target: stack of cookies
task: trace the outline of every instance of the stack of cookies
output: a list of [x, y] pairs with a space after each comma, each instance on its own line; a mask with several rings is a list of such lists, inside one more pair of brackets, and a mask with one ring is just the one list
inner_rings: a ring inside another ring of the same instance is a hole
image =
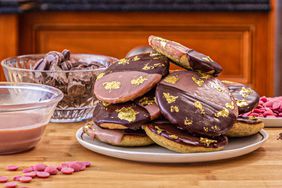
[[[170, 150], [178, 152], [203, 152], [221, 150], [228, 144], [228, 136], [246, 136], [257, 133], [262, 127], [262, 123], [257, 120], [238, 119], [239, 113], [244, 113], [253, 109], [258, 104], [258, 94], [250, 88], [241, 84], [232, 82], [223, 82], [216, 78], [221, 73], [222, 67], [208, 56], [186, 47], [178, 43], [154, 36], [149, 36], [149, 44], [154, 50], [153, 52], [140, 54], [119, 60], [98, 76], [94, 86], [94, 94], [100, 101], [95, 108], [93, 116], [93, 123], [88, 123], [84, 128], [84, 133], [98, 140], [112, 145], [128, 147], [149, 145], [155, 143]], [[169, 72], [170, 63], [174, 63], [187, 70]], [[246, 128], [245, 124], [256, 129], [241, 130]]]

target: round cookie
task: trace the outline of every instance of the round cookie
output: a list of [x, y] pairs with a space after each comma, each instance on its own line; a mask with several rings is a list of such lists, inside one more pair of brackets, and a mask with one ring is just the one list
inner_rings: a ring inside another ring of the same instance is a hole
[[191, 70], [197, 71], [198, 70], [205, 73], [211, 74], [215, 76], [216, 76], [222, 71], [222, 67], [217, 63], [210, 58], [210, 57], [200, 53], [194, 50], [184, 46], [176, 42], [165, 39], [155, 36], [150, 36], [148, 39], [149, 44], [153, 49], [162, 54], [168, 57], [172, 60], [174, 61], [174, 63], [186, 69]]
[[243, 84], [235, 82], [227, 81], [222, 81], [230, 91], [235, 99], [239, 110], [239, 114], [242, 114], [250, 111], [256, 107], [258, 105], [260, 96], [259, 97], [258, 93], [251, 88]]
[[135, 100], [135, 103], [140, 106], [141, 106], [146, 109], [149, 113], [151, 118], [151, 120], [157, 119], [161, 114], [160, 109], [156, 103], [155, 96], [155, 89], [152, 90], [143, 96]]
[[101, 127], [111, 129], [138, 129], [144, 124], [150, 121], [150, 115], [148, 111], [142, 107], [137, 105], [133, 102], [124, 103], [120, 104], [107, 104], [104, 102], [99, 102], [96, 106], [93, 113], [93, 122]]
[[172, 124], [191, 133], [210, 136], [218, 136], [227, 132], [232, 126], [238, 115], [238, 109], [234, 99], [229, 91], [218, 79], [206, 74], [189, 71], [178, 71], [170, 74], [159, 83], [156, 89], [156, 99], [161, 111], [162, 115], [172, 123]]
[[222, 150], [228, 142], [227, 137], [223, 136], [215, 137], [211, 138], [196, 136], [190, 134], [185, 131], [178, 129], [173, 125], [169, 123], [165, 122], [154, 122], [143, 127], [147, 135], [156, 143], [161, 146], [173, 151], [182, 153], [203, 152], [210, 152], [215, 151]]
[[136, 130], [112, 130], [104, 129], [92, 123], [87, 123], [83, 128], [83, 134], [87, 134], [89, 136], [93, 139], [96, 139], [102, 142], [113, 145], [118, 146], [127, 147], [146, 146], [154, 143], [145, 133], [142, 129]]
[[260, 120], [256, 118], [252, 117], [238, 117], [237, 121], [235, 122], [233, 126], [226, 134], [226, 136], [231, 137], [241, 137], [250, 136], [258, 133], [264, 127], [264, 123]]
[[156, 86], [161, 79], [163, 77], [167, 75], [169, 71], [169, 59], [162, 55], [158, 53], [145, 53], [141, 54], [127, 58], [122, 59], [108, 67], [106, 71], [99, 74], [95, 83], [94, 88], [94, 93], [98, 99], [112, 104], [121, 103], [131, 101], [141, 96], [142, 96]]
[[162, 76], [159, 74], [150, 74], [142, 72], [136, 71], [129, 71], [125, 72], [116, 72], [106, 75], [99, 80], [95, 84], [94, 90], [96, 96], [99, 100], [114, 104], [125, 102], [136, 99], [138, 97], [142, 96], [155, 86], [161, 80]]

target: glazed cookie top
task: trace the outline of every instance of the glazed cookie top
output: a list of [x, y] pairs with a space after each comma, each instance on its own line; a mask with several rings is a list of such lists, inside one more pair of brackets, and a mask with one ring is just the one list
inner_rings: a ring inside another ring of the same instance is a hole
[[131, 102], [120, 104], [111, 105], [104, 102], [99, 102], [96, 106], [93, 113], [93, 122], [99, 125], [106, 123], [109, 124], [117, 124], [122, 125], [130, 129], [138, 129], [145, 123], [149, 122], [150, 120], [150, 116], [147, 110], [137, 105], [133, 102]]
[[155, 50], [164, 55], [168, 57], [172, 60], [178, 65], [186, 69], [191, 70], [199, 70], [206, 73], [216, 76], [222, 71], [222, 67], [208, 56], [207, 56], [187, 47], [184, 46], [176, 42], [154, 36], [150, 36], [148, 40], [151, 47]]
[[211, 138], [206, 137], [198, 136], [190, 134], [187, 132], [179, 129], [167, 122], [157, 122], [147, 125], [147, 126], [150, 130], [151, 131], [170, 140], [184, 145], [188, 145], [199, 146], [209, 148], [216, 148], [221, 147], [227, 144], [228, 142], [227, 137], [223, 136], [213, 137], [209, 137]]
[[242, 114], [250, 111], [258, 105], [260, 96], [259, 97], [258, 93], [251, 88], [243, 84], [235, 82], [227, 81], [222, 81], [228, 88], [232, 94], [235, 99], [239, 110], [239, 114]]
[[94, 93], [99, 100], [107, 102], [112, 104], [128, 102], [142, 96], [156, 86], [160, 81], [162, 77], [167, 75], [169, 71], [169, 60], [164, 56], [158, 53], [146, 53], [131, 57], [122, 59], [117, 62], [113, 64], [104, 72], [98, 75], [97, 79], [94, 86]]
[[145, 53], [121, 59], [115, 63], [108, 67], [108, 69], [103, 73], [100, 76], [108, 74], [114, 72], [135, 71], [146, 72], [144, 73], [153, 74], [158, 74], [162, 75], [162, 77], [166, 76], [169, 72], [169, 59], [165, 56], [157, 52], [151, 52], [149, 53]]
[[234, 99], [227, 88], [217, 79], [209, 75], [190, 71], [178, 71], [172, 73], [162, 80], [157, 87], [156, 92], [156, 96], [157, 102], [163, 115], [173, 124], [192, 133], [201, 134], [199, 135], [217, 136], [226, 133], [232, 126], [238, 115], [238, 110]]
[[257, 117], [253, 117], [247, 116], [248, 117], [240, 116], [237, 118], [237, 122], [240, 122], [250, 124], [257, 124], [262, 123], [262, 120], [255, 118]]

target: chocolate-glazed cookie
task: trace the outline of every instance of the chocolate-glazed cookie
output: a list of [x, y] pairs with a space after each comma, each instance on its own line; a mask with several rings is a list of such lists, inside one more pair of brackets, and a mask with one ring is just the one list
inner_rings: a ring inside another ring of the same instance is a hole
[[145, 53], [121, 59], [107, 68], [107, 69], [104, 73], [104, 75], [114, 72], [115, 72], [138, 71], [143, 72], [150, 74], [159, 74], [163, 77], [169, 74], [169, 64], [170, 60], [165, 56], [157, 52], [152, 52], [150, 53]]
[[117, 146], [127, 147], [146, 146], [154, 143], [145, 133], [143, 129], [133, 130], [128, 129], [122, 130], [115, 130], [105, 129], [100, 127], [92, 122], [93, 123], [87, 123], [83, 128], [83, 133], [81, 136], [83, 140], [84, 133], [85, 134], [87, 134], [91, 139], [92, 140], [96, 139], [104, 143], [105, 143]]
[[149, 113], [151, 118], [151, 120], [157, 119], [161, 114], [160, 109], [156, 103], [155, 96], [155, 89], [152, 89], [151, 91], [147, 93], [143, 96], [135, 100], [135, 103], [140, 106], [141, 106], [146, 109]]
[[185, 153], [196, 152], [206, 152], [215, 151], [223, 149], [228, 142], [227, 138], [225, 136], [211, 137], [204, 137], [190, 134], [186, 131], [178, 129], [173, 125], [167, 122], [152, 122], [144, 127], [145, 131], [150, 138], [159, 145], [173, 151]]
[[222, 81], [230, 91], [235, 99], [239, 110], [239, 114], [242, 114], [250, 111], [255, 108], [258, 104], [260, 96], [259, 97], [258, 93], [251, 88], [243, 84], [235, 82], [227, 81]]
[[241, 137], [250, 136], [256, 134], [264, 127], [264, 123], [260, 120], [254, 117], [245, 117], [239, 116], [236, 121], [232, 127], [226, 134], [226, 136], [233, 137]]
[[191, 71], [176, 71], [169, 75], [160, 82], [156, 89], [156, 99], [163, 115], [167, 119], [173, 124], [178, 127], [186, 130], [190, 133], [194, 133], [202, 135], [213, 136], [217, 136], [226, 133], [232, 126], [238, 114], [238, 110], [234, 99], [228, 89], [217, 79], [207, 74], [193, 72]]
[[98, 99], [113, 104], [126, 102], [134, 100], [139, 97], [142, 96], [153, 88], [161, 79], [163, 77], [167, 75], [169, 71], [169, 60], [164, 56], [158, 53], [146, 53], [131, 57], [122, 59], [112, 65], [104, 72], [99, 75], [95, 84], [94, 89], [95, 94]]
[[149, 74], [144, 72], [134, 71], [127, 71], [125, 72], [114, 72], [106, 75], [101, 78], [95, 82], [94, 88], [94, 92], [96, 96], [99, 100], [107, 102], [113, 104], [126, 102], [137, 98], [142, 96], [153, 88], [161, 79], [161, 74]]
[[95, 108], [93, 114], [93, 122], [101, 127], [111, 129], [138, 129], [145, 123], [149, 122], [150, 120], [150, 115], [147, 110], [142, 107], [137, 105], [133, 102], [111, 105], [112, 104], [107, 104], [104, 102], [99, 102]]
[[151, 47], [155, 50], [164, 55], [168, 57], [172, 60], [178, 65], [186, 69], [191, 70], [199, 70], [202, 72], [210, 74], [216, 76], [222, 71], [222, 67], [217, 63], [210, 58], [210, 57], [200, 53], [194, 50], [184, 46], [176, 42], [154, 36], [150, 36], [148, 40]]

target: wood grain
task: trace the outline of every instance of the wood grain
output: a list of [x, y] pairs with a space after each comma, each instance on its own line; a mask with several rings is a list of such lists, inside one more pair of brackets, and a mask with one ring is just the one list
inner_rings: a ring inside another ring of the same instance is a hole
[[[244, 83], [250, 85], [260, 93], [258, 94], [271, 96], [273, 93], [273, 57], [274, 51], [272, 50], [272, 30], [265, 26], [270, 25], [271, 18], [268, 13], [262, 12], [185, 12], [109, 12], [105, 13], [101, 12], [55, 12], [50, 13], [32, 13], [23, 15], [20, 20], [23, 36], [20, 41], [20, 50], [22, 54], [31, 53], [44, 53], [50, 50], [60, 50], [67, 48], [75, 52], [95, 53], [113, 56], [120, 58], [124, 56], [130, 49], [139, 45], [146, 45], [148, 36], [152, 34], [161, 36], [173, 40], [177, 41], [208, 55], [217, 61], [223, 66], [224, 70], [220, 78]], [[172, 65], [172, 69], [177, 68]]]
[[270, 138], [263, 147], [250, 154], [236, 158], [221, 161], [190, 164], [159, 164], [134, 162], [112, 158], [91, 152], [79, 145], [74, 136], [77, 129], [83, 125], [82, 123], [75, 124], [49, 124], [42, 140], [36, 148], [30, 151], [16, 155], [0, 156], [0, 174], [11, 176], [18, 174], [18, 172], [8, 172], [3, 169], [10, 164], [15, 164], [24, 167], [30, 166], [37, 163], [56, 164], [66, 161], [92, 161], [94, 166], [82, 172], [77, 173], [72, 176], [62, 175], [52, 176], [51, 178], [44, 180], [35, 179], [28, 187], [66, 187], [70, 188], [85, 187], [101, 187], [106, 188], [115, 187], [119, 188], [146, 187], [163, 187], [161, 188], [182, 187], [222, 188], [245, 187], [253, 188], [282, 187], [282, 161], [281, 148], [282, 140], [277, 140], [279, 134], [282, 130], [278, 128], [266, 129], [270, 135]]

